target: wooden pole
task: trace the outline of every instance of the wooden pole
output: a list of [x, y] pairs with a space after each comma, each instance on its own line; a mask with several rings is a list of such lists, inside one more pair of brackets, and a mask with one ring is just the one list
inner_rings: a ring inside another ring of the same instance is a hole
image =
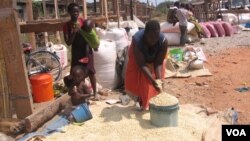
[[[43, 0], [43, 7], [44, 17], [46, 20], [47, 16], [46, 3], [46, 2], [47, 1]], [[45, 44], [49, 43], [48, 42], [48, 33], [46, 32], [44, 32], [45, 40]]]
[[137, 2], [135, 0], [134, 4], [133, 9], [134, 7], [134, 15], [137, 16], [137, 9], [138, 11], [137, 6]]
[[104, 9], [105, 17], [109, 18], [108, 17], [108, 7], [107, 0], [104, 0]]
[[[11, 117], [10, 106], [9, 102], [10, 104], [9, 94], [10, 94], [8, 85], [7, 80], [7, 72], [6, 68], [5, 57], [4, 56], [6, 55], [3, 50], [3, 49], [5, 45], [2, 45], [1, 42], [1, 38], [0, 40], [0, 118], [4, 118]], [[4, 8], [9, 8], [15, 5], [13, 1], [2, 0], [4, 1], [0, 1], [0, 17], [1, 20], [3, 18], [2, 16], [4, 15], [1, 11]], [[0, 26], [2, 22], [0, 19], [0, 21]], [[2, 30], [1, 28], [0, 31]], [[7, 16], [6, 14], [5, 16]]]
[[[33, 21], [33, 13], [32, 0], [26, 0], [27, 11], [27, 15], [28, 21]], [[30, 33], [28, 34], [29, 40], [34, 50], [35, 48], [36, 50], [36, 43], [35, 34], [34, 33]]]
[[97, 8], [96, 3], [97, 5], [96, 0], [94, 0], [94, 12], [96, 13], [97, 12]]
[[[145, 9], [145, 15], [148, 16], [148, 11], [149, 1], [147, 0], [147, 3], [145, 7], [146, 11]], [[148, 20], [147, 18], [146, 20]], [[165, 1], [166, 3], [166, 0]], [[167, 14], [166, 13], [166, 15], [167, 15]]]
[[108, 11], [107, 0], [102, 1], [104, 2], [104, 6], [105, 18], [107, 19], [106, 21], [107, 25], [106, 23], [106, 28], [108, 28], [108, 17], [109, 19], [108, 15]]
[[[112, 0], [112, 4], [113, 14], [115, 15], [117, 10], [116, 5], [116, 0]], [[109, 6], [108, 5], [108, 7], [109, 7]], [[110, 9], [109, 8], [109, 10], [110, 10]]]
[[[55, 16], [55, 18], [58, 19], [59, 18], [58, 13], [58, 0], [54, 0]], [[57, 42], [60, 43], [61, 43], [60, 33], [58, 30], [56, 33]]]
[[103, 5], [103, 0], [99, 0], [99, 2], [100, 14], [103, 16], [104, 15], [103, 8], [104, 10]]
[[87, 19], [87, 5], [86, 0], [82, 0], [83, 12], [83, 17]]
[[133, 20], [133, 0], [130, 0], [130, 19]]
[[207, 0], [205, 0], [205, 4], [204, 2], [205, 6], [205, 21], [208, 21], [208, 4]]
[[119, 0], [115, 0], [116, 4], [116, 12], [118, 20], [118, 28], [120, 28], [120, 11], [119, 4]]
[[31, 132], [35, 130], [41, 126], [49, 120], [53, 118], [62, 108], [66, 107], [66, 105], [70, 104], [70, 97], [67, 95], [63, 95], [63, 96], [57, 99], [48, 105], [47, 104], [46, 108], [41, 109], [38, 111], [27, 117], [22, 121], [21, 120], [21, 124], [24, 123], [25, 125], [21, 127], [25, 127], [26, 129], [26, 131]]
[[10, 105], [9, 92], [7, 80], [6, 74], [7, 76], [7, 71], [5, 67], [6, 64], [5, 64], [3, 51], [1, 47], [0, 48], [0, 92], [1, 90], [0, 97], [0, 117], [4, 118], [8, 118], [11, 117]]
[[[0, 41], [0, 54], [1, 71], [3, 70], [4, 77], [1, 76], [2, 81], [4, 78], [4, 89], [5, 95], [8, 101], [6, 101], [5, 106], [8, 106], [11, 99], [14, 105], [16, 113], [18, 118], [22, 119], [29, 115], [33, 113], [33, 106], [29, 83], [27, 78], [27, 72], [25, 68], [25, 64], [23, 56], [23, 51], [20, 42], [20, 31], [18, 22], [16, 12], [13, 7], [13, 1], [5, 0], [0, 0], [0, 28], [0, 33], [5, 36], [1, 36]], [[2, 89], [0, 86], [0, 90], [2, 93]], [[0, 100], [2, 98], [0, 94]]]

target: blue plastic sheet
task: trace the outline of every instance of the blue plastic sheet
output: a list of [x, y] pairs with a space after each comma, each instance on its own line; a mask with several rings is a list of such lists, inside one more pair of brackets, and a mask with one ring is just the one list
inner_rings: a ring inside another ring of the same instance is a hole
[[25, 135], [20, 139], [17, 141], [26, 141], [26, 140], [35, 136], [46, 136], [51, 134], [55, 132], [64, 132], [62, 131], [62, 127], [64, 127], [64, 126], [69, 124], [69, 122], [67, 118], [65, 117], [67, 116], [60, 116], [51, 123], [46, 126], [43, 130], [39, 132], [35, 132], [29, 133]]

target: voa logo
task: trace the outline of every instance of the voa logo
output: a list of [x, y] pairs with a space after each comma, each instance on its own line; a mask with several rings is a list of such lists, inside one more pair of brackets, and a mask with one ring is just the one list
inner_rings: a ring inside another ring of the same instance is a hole
[[234, 136], [246, 136], [245, 130], [244, 129], [238, 130], [240, 129], [226, 129], [227, 135], [229, 136], [233, 135]]

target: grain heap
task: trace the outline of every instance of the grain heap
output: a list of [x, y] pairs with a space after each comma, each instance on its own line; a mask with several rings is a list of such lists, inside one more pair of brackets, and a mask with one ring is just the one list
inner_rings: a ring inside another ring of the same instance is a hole
[[178, 99], [175, 97], [165, 92], [163, 92], [158, 95], [154, 97], [150, 100], [150, 104], [153, 104], [157, 106], [169, 106], [173, 105], [178, 104]]
[[71, 141], [75, 141], [79, 140], [84, 141], [117, 141], [121, 140], [132, 141], [138, 140], [143, 141], [153, 140], [176, 141], [201, 141], [203, 131], [206, 127], [206, 118], [203, 117], [196, 114], [197, 110], [195, 108], [193, 111], [191, 107], [185, 108], [181, 107], [179, 113], [179, 120], [178, 127], [169, 127], [157, 128], [150, 123], [150, 116], [149, 112], [139, 112], [134, 109], [133, 103], [127, 106], [117, 105], [108, 105], [104, 102], [97, 102], [97, 104], [90, 107], [93, 115], [93, 119], [86, 122], [82, 126], [72, 125], [67, 126], [62, 129], [66, 132], [64, 133], [55, 133], [46, 138], [46, 141], [54, 141], [58, 140]]

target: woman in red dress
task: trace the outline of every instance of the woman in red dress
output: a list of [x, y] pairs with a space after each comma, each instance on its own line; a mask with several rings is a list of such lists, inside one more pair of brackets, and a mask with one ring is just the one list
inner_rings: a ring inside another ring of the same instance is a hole
[[159, 85], [157, 82], [159, 80], [164, 79], [165, 69], [163, 63], [167, 52], [168, 44], [167, 40], [161, 32], [160, 34], [160, 25], [158, 21], [152, 20], [146, 23], [145, 30], [143, 29], [137, 32], [133, 37], [132, 43], [129, 49], [129, 54], [128, 52], [129, 59], [126, 72], [125, 79], [125, 88], [127, 93], [131, 95], [136, 96], [139, 103], [140, 103], [141, 109], [148, 109], [150, 99], [158, 94], [160, 90]]

